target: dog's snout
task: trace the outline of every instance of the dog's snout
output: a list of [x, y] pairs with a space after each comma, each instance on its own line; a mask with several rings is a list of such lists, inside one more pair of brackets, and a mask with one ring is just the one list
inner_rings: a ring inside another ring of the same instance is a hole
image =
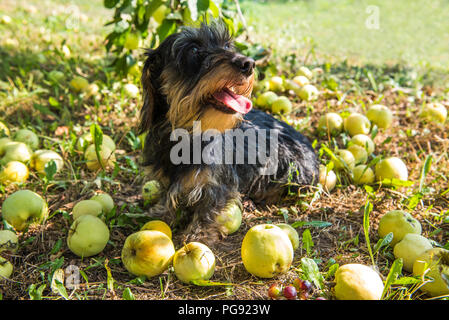
[[255, 61], [251, 58], [241, 55], [237, 55], [232, 59], [232, 63], [243, 73], [246, 74], [251, 73], [255, 66]]

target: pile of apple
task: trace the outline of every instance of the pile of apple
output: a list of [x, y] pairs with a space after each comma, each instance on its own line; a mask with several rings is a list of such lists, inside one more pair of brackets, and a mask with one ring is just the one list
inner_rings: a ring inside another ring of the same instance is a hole
[[319, 90], [310, 82], [314, 79], [314, 74], [311, 70], [304, 66], [303, 65], [292, 79], [284, 79], [279, 76], [274, 76], [260, 84], [261, 88], [264, 92], [259, 95], [256, 100], [256, 105], [265, 110], [268, 110], [277, 114], [289, 114], [292, 110], [292, 104], [290, 100], [287, 96], [280, 94], [287, 93], [297, 96], [304, 101], [313, 101], [317, 99], [319, 95]]
[[4, 185], [9, 185], [13, 183], [23, 183], [29, 178], [29, 172], [28, 165], [40, 174], [45, 174], [45, 166], [53, 160], [56, 165], [56, 171], [59, 172], [63, 167], [64, 163], [62, 157], [54, 151], [43, 149], [38, 149], [39, 145], [39, 138], [34, 132], [28, 129], [18, 129], [10, 138], [10, 132], [7, 126], [2, 122], [0, 122], [0, 129], [5, 136], [0, 139], [0, 183]]
[[382, 159], [375, 164], [374, 168], [369, 166], [369, 160], [375, 158], [375, 144], [370, 135], [374, 123], [380, 129], [385, 129], [391, 126], [393, 119], [393, 114], [389, 108], [380, 104], [373, 104], [367, 111], [366, 115], [354, 112], [343, 118], [340, 114], [333, 112], [327, 113], [320, 117], [318, 124], [318, 132], [331, 136], [337, 136], [344, 132], [350, 137], [344, 148], [335, 150], [332, 159], [327, 166], [321, 165], [320, 170], [320, 182], [329, 192], [335, 187], [337, 180], [337, 176], [334, 171], [344, 171], [349, 173], [354, 184], [358, 185], [371, 184], [376, 181], [385, 185], [389, 185], [393, 184], [397, 181], [407, 181], [408, 177], [408, 170], [403, 160], [397, 157], [389, 157]]

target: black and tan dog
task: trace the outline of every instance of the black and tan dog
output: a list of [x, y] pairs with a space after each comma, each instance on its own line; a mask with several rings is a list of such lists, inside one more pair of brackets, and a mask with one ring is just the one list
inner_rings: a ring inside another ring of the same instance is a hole
[[[144, 94], [144, 103], [141, 110], [140, 133], [147, 133], [144, 151], [144, 164], [150, 166], [154, 176], [163, 186], [162, 198], [150, 211], [150, 215], [171, 223], [178, 221], [184, 229], [186, 236], [191, 239], [200, 239], [210, 244], [222, 235], [215, 221], [216, 216], [232, 201], [239, 200], [242, 196], [250, 198], [256, 203], [270, 203], [278, 201], [286, 192], [286, 184], [297, 191], [302, 187], [313, 185], [318, 179], [318, 162], [314, 151], [307, 139], [287, 124], [277, 120], [267, 113], [253, 109], [249, 99], [253, 86], [255, 61], [235, 51], [231, 37], [225, 27], [218, 22], [198, 28], [187, 27], [165, 39], [156, 50], [146, 50], [146, 59], [141, 80]], [[214, 133], [195, 145], [196, 137], [207, 132]], [[188, 161], [179, 161], [179, 150], [186, 152], [183, 156]], [[180, 147], [179, 135], [189, 139]], [[254, 153], [266, 161], [254, 161]], [[231, 145], [231, 161], [223, 155], [229, 155]], [[239, 134], [245, 137], [239, 141]]]

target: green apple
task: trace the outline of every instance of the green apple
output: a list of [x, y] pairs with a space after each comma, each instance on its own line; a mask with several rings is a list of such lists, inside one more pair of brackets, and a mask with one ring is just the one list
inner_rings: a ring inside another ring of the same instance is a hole
[[160, 274], [167, 269], [172, 260], [175, 250], [172, 240], [165, 234], [159, 231], [153, 230], [143, 230], [134, 233], [127, 237], [123, 246], [121, 256], [122, 262], [127, 270], [135, 276], [145, 276], [149, 278]]
[[0, 281], [3, 278], [9, 279], [12, 274], [13, 270], [13, 266], [9, 261], [4, 258], [0, 256]]
[[5, 153], [5, 146], [10, 143], [13, 142], [10, 138], [6, 137], [2, 137], [4, 138], [0, 138], [0, 157], [4, 155]]
[[433, 297], [438, 296], [449, 295], [449, 250], [441, 248], [433, 248], [426, 251], [417, 257], [413, 265], [413, 276], [425, 276], [433, 279], [419, 288], [419, 289]]
[[366, 135], [370, 133], [371, 127], [371, 123], [369, 119], [365, 116], [359, 113], [353, 113], [348, 116], [348, 117], [344, 119], [344, 128], [347, 133], [351, 136], [354, 136], [358, 134], [364, 134]]
[[145, 203], [149, 204], [153, 204], [157, 202], [160, 198], [161, 194], [161, 187], [160, 183], [156, 180], [152, 180], [145, 183], [142, 188], [142, 197]]
[[279, 223], [274, 225], [280, 228], [286, 233], [290, 240], [292, 244], [293, 250], [296, 250], [298, 247], [299, 249], [300, 242], [299, 235], [295, 228], [293, 228], [290, 224], [284, 223]]
[[352, 144], [346, 149], [349, 151], [353, 154], [355, 160], [355, 164], [357, 165], [360, 164], [364, 164], [367, 162], [368, 158], [368, 154], [364, 147], [362, 147], [358, 145]]
[[284, 84], [285, 89], [287, 90], [291, 90], [296, 93], [300, 90], [301, 86], [297, 83], [294, 81], [289, 79], [285, 79]]
[[103, 167], [113, 166], [115, 161], [115, 156], [114, 151], [110, 149], [105, 145], [103, 144], [99, 152], [100, 160], [97, 156], [95, 148], [95, 145], [91, 144], [93, 145], [88, 146], [85, 152], [85, 158], [88, 169], [93, 170], [97, 170]]
[[162, 4], [154, 11], [153, 16], [154, 19], [159, 25], [162, 24], [162, 23], [165, 18], [165, 17], [169, 11], [169, 9], [166, 5]]
[[124, 90], [124, 92], [128, 97], [135, 98], [139, 95], [139, 89], [136, 85], [129, 83], [127, 84], [125, 84], [123, 88]]
[[41, 150], [36, 150], [33, 154], [31, 159], [30, 166], [36, 170], [38, 172], [42, 174], [45, 174], [45, 168], [46, 164], [52, 161], [54, 161], [56, 165], [56, 172], [59, 172], [63, 167], [64, 166], [64, 162], [61, 156], [57, 153], [51, 150], [39, 149]]
[[343, 118], [338, 114], [333, 112], [329, 112], [324, 115], [321, 116], [318, 123], [318, 131], [328, 133], [334, 136], [339, 134], [342, 131], [343, 127]]
[[446, 108], [443, 104], [435, 102], [434, 103], [430, 103], [423, 105], [420, 115], [421, 117], [425, 118], [430, 121], [436, 122], [443, 123], [446, 121], [447, 115], [447, 110]]
[[338, 160], [339, 161], [334, 161], [334, 168], [337, 170], [341, 170], [346, 169], [350, 171], [354, 170], [355, 164], [355, 159], [353, 154], [348, 150], [344, 149], [341, 149], [337, 151], [336, 150], [335, 155]]
[[73, 90], [77, 92], [82, 92], [88, 89], [89, 84], [88, 80], [83, 77], [79, 76], [75, 76], [69, 83]]
[[198, 242], [190, 242], [182, 247], [181, 249], [177, 250], [173, 257], [173, 266], [176, 277], [184, 283], [189, 284], [196, 280], [209, 280], [215, 272], [215, 257], [210, 248], [203, 244]]
[[74, 206], [72, 210], [72, 216], [74, 220], [75, 220], [82, 216], [87, 215], [91, 215], [97, 217], [102, 217], [103, 213], [103, 207], [100, 203], [100, 202], [93, 200], [82, 200], [77, 203]]
[[129, 50], [134, 50], [139, 48], [140, 42], [140, 34], [137, 32], [129, 32], [126, 36], [125, 38], [124, 47]]
[[301, 66], [296, 74], [298, 76], [304, 76], [310, 80], [313, 78], [313, 72], [308, 68], [304, 66]]
[[397, 243], [403, 239], [405, 235], [410, 233], [417, 234], [421, 234], [422, 230], [422, 227], [419, 221], [413, 217], [410, 213], [400, 210], [392, 210], [382, 216], [379, 222], [378, 229], [378, 234], [380, 238], [384, 238], [387, 234], [392, 233], [393, 237], [392, 241], [390, 242], [390, 246], [394, 247]]
[[289, 238], [281, 228], [271, 224], [262, 224], [251, 227], [244, 237], [241, 247], [241, 255], [244, 267], [250, 273], [258, 277], [265, 278], [271, 278], [288, 271], [292, 263], [294, 252], [292, 244]]
[[292, 104], [290, 100], [286, 97], [284, 96], [282, 96], [275, 100], [271, 106], [271, 109], [273, 113], [280, 114], [286, 114], [291, 112], [292, 110]]
[[319, 175], [319, 181], [322, 186], [329, 192], [333, 190], [335, 188], [337, 180], [337, 176], [333, 170], [328, 170], [327, 166], [321, 165], [320, 164]]
[[278, 95], [272, 91], [267, 91], [258, 96], [258, 97], [256, 100], [256, 104], [262, 108], [265, 109], [271, 109], [271, 107], [274, 101], [275, 101], [278, 99]]
[[356, 134], [351, 138], [350, 143], [353, 144], [358, 145], [366, 149], [368, 155], [372, 154], [373, 153], [375, 149], [375, 145], [373, 141], [368, 135], [362, 134]]
[[[78, 151], [84, 151], [89, 145], [93, 144], [93, 140], [92, 136], [90, 132], [85, 132], [87, 133], [82, 134], [78, 139], [76, 146]], [[115, 151], [116, 147], [116, 145], [112, 138], [110, 136], [103, 134], [102, 139], [102, 145], [106, 146], [107, 147], [111, 150]]]
[[95, 195], [89, 199], [92, 200], [97, 201], [102, 207], [103, 214], [104, 213], [108, 213], [112, 211], [114, 207], [114, 201], [112, 197], [109, 194], [105, 193], [102, 193]]
[[10, 161], [1, 169], [0, 174], [0, 183], [4, 185], [8, 185], [12, 183], [24, 183], [28, 179], [29, 175], [29, 171], [26, 165], [21, 162], [17, 161]]
[[20, 129], [14, 134], [13, 139], [15, 141], [22, 142], [26, 144], [32, 149], [36, 149], [39, 145], [39, 139], [37, 135], [32, 131], [27, 129]]
[[3, 121], [0, 121], [0, 137], [4, 135], [5, 136], [9, 136], [10, 134], [9, 128], [7, 126]]
[[394, 255], [396, 259], [402, 258], [403, 262], [403, 269], [409, 272], [413, 272], [413, 265], [416, 259], [423, 253], [433, 247], [431, 243], [428, 239], [421, 235], [413, 233], [409, 233], [404, 236], [404, 238], [395, 245], [393, 251]]
[[169, 237], [171, 240], [172, 238], [172, 232], [170, 227], [168, 224], [161, 220], [151, 220], [143, 225], [140, 230], [152, 230], [159, 231], [163, 233]]
[[383, 105], [377, 104], [370, 106], [366, 114], [367, 118], [378, 127], [384, 129], [390, 127], [393, 121], [393, 114], [391, 110], [387, 107]]
[[294, 77], [293, 80], [299, 87], [302, 87], [306, 85], [310, 84], [309, 78], [308, 78], [305, 76], [299, 75]]
[[2, 205], [2, 215], [4, 219], [18, 231], [23, 231], [30, 225], [36, 223], [40, 224], [48, 217], [48, 206], [45, 200], [41, 196], [34, 192], [29, 190], [19, 190], [7, 197]]
[[65, 78], [65, 74], [62, 72], [57, 70], [53, 70], [49, 72], [48, 75], [49, 80], [50, 80], [55, 83], [59, 83], [61, 81]]
[[319, 91], [318, 90], [315, 86], [310, 84], [305, 84], [297, 93], [300, 99], [307, 101], [313, 101], [317, 99], [319, 95]]
[[228, 235], [233, 233], [237, 231], [240, 227], [242, 220], [242, 210], [243, 208], [241, 203], [238, 199], [234, 201], [230, 201], [224, 209], [216, 216], [215, 221], [219, 225], [220, 229], [223, 233]]
[[272, 91], [277, 92], [284, 91], [284, 82], [282, 78], [278, 76], [274, 76], [269, 79], [269, 90]]
[[0, 164], [4, 165], [11, 161], [19, 161], [25, 163], [29, 161], [31, 159], [32, 153], [31, 149], [24, 143], [20, 142], [13, 141], [8, 143], [7, 143], [3, 146], [4, 154], [3, 158], [0, 160]]
[[394, 157], [390, 157], [381, 160], [376, 164], [375, 169], [376, 180], [381, 182], [386, 185], [391, 184], [393, 179], [396, 179], [404, 181], [408, 181], [408, 170], [404, 162], [400, 158]]
[[70, 228], [67, 239], [68, 248], [76, 255], [83, 258], [93, 256], [103, 251], [109, 240], [110, 233], [106, 224], [98, 217], [91, 215], [83, 215], [74, 220], [74, 221]]
[[351, 264], [346, 264], [338, 268], [335, 274], [335, 285], [334, 289], [335, 297], [339, 300], [380, 300], [384, 289], [384, 285], [382, 280], [378, 273], [370, 267], [365, 265], [353, 263]]
[[352, 179], [355, 184], [359, 185], [372, 184], [375, 180], [375, 178], [374, 173], [372, 169], [365, 165], [361, 164], [354, 167], [352, 174]]
[[4, 251], [8, 251], [14, 253], [17, 251], [18, 247], [18, 236], [13, 231], [7, 230], [0, 230], [0, 253]]

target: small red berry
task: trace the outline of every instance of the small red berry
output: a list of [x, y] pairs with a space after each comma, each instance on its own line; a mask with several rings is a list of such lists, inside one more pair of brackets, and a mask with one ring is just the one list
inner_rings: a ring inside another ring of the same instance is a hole
[[285, 287], [283, 293], [285, 298], [289, 300], [295, 300], [297, 296], [297, 291], [295, 287], [291, 285]]
[[282, 289], [280, 285], [276, 283], [273, 283], [268, 290], [268, 296], [272, 299], [276, 299], [280, 297], [282, 292]]
[[302, 281], [301, 290], [308, 292], [312, 289], [312, 284], [311, 282], [307, 280], [304, 280]]

